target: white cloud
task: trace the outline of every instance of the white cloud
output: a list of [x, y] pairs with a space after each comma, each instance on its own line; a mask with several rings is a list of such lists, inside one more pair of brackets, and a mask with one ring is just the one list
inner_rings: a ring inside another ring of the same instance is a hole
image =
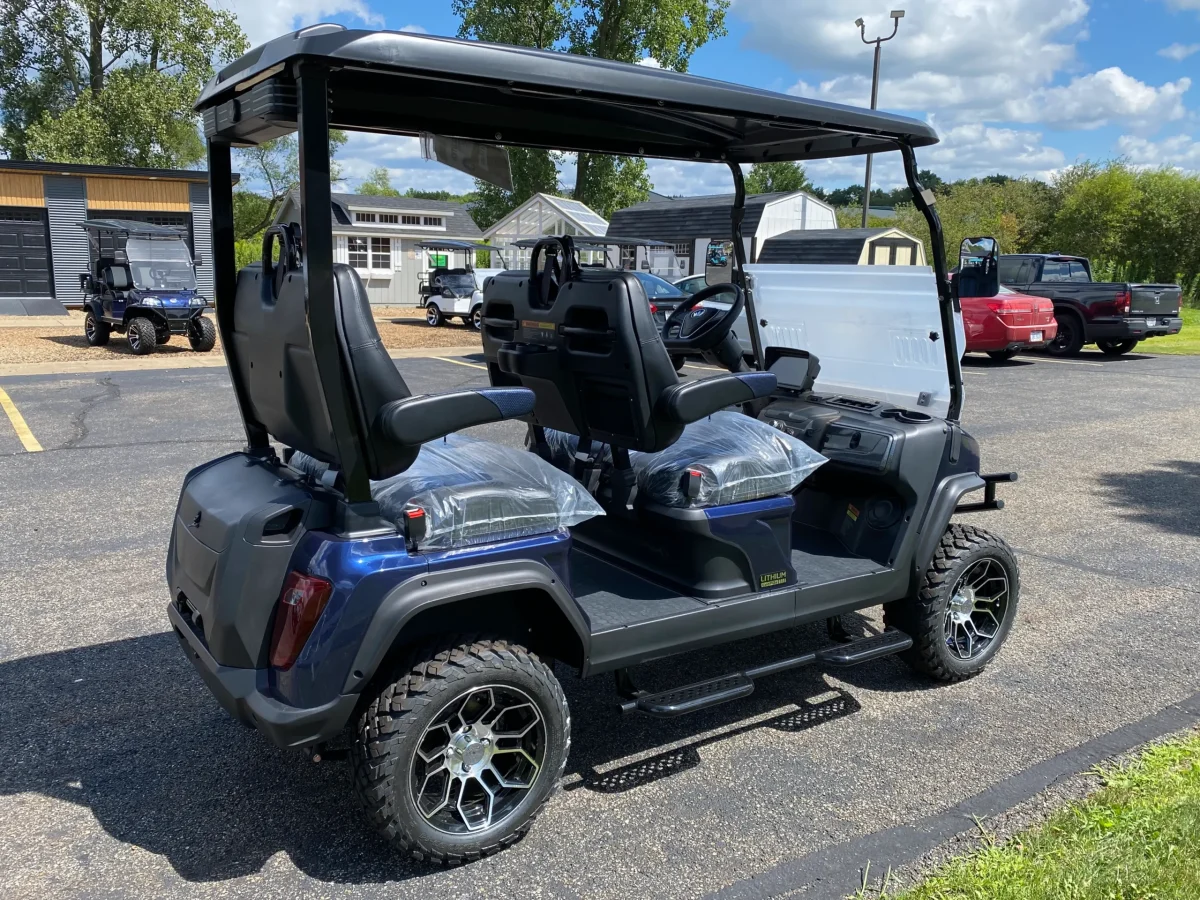
[[383, 27], [383, 17], [373, 12], [363, 0], [235, 0], [207, 0], [211, 6], [233, 12], [253, 47], [292, 31], [327, 20], [333, 16], [349, 16], [370, 27]]
[[1168, 6], [1174, 9], [1181, 10], [1191, 10], [1200, 11], [1200, 0], [1166, 0]]
[[1005, 119], [1020, 122], [1036, 122], [1049, 127], [1069, 129], [1092, 129], [1115, 123], [1126, 124], [1136, 128], [1154, 130], [1165, 122], [1178, 120], [1187, 114], [1182, 100], [1192, 81], [1185, 77], [1156, 88], [1126, 74], [1117, 66], [1072, 79], [1068, 85], [1041, 89], [1027, 96], [1006, 101], [1003, 107]]
[[1117, 141], [1117, 151], [1134, 165], [1152, 167], [1166, 166], [1193, 171], [1200, 171], [1200, 141], [1188, 135], [1178, 135], [1158, 141], [1151, 141], [1141, 137], [1130, 135], [1123, 135]]
[[399, 30], [405, 32], [420, 34], [427, 34], [429, 33], [427, 29], [417, 24], [409, 24], [401, 27]]
[[722, 164], [686, 162], [667, 160], [648, 160], [648, 174], [655, 191], [670, 196], [682, 196], [733, 193], [732, 175], [728, 167]]
[[638, 61], [636, 64], [642, 66], [652, 68], [661, 69], [662, 65], [657, 59], [652, 56], [646, 56]]
[[1158, 55], [1177, 61], [1181, 61], [1194, 54], [1200, 50], [1200, 43], [1186, 45], [1176, 42], [1158, 51]]

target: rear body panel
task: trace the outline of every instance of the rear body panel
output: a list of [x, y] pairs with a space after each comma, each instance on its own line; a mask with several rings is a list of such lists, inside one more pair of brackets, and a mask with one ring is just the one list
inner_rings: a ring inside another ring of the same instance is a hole
[[[981, 352], [1039, 348], [1052, 341], [1058, 332], [1052, 304], [1039, 296], [1014, 293], [1000, 295], [996, 298], [961, 297], [966, 339], [965, 351], [970, 352]], [[993, 309], [998, 300], [1003, 302], [1003, 308]]]

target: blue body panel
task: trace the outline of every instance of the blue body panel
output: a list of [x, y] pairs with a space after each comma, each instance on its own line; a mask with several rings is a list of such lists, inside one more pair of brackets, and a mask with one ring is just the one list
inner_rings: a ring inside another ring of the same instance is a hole
[[401, 536], [388, 536], [351, 540], [316, 531], [305, 534], [293, 555], [291, 569], [328, 579], [335, 587], [326, 607], [295, 664], [288, 670], [270, 669], [272, 691], [283, 701], [296, 707], [313, 707], [336, 699], [345, 683], [365, 632], [388, 593], [405, 581], [428, 573], [514, 559], [529, 559], [546, 563], [569, 585], [568, 555], [571, 544], [570, 534], [564, 530], [553, 533], [442, 552], [409, 553]]

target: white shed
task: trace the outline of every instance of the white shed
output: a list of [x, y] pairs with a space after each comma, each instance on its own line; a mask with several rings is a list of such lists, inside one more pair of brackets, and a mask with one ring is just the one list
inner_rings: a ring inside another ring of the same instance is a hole
[[[733, 195], [715, 195], [647, 201], [615, 212], [609, 225], [610, 233], [663, 241], [672, 244], [684, 275], [702, 272], [704, 253], [710, 240], [727, 240], [732, 237], [730, 214]], [[766, 239], [794, 230], [835, 229], [837, 225], [834, 207], [804, 192], [753, 194], [747, 197], [742, 228], [748, 261], [755, 262]]]

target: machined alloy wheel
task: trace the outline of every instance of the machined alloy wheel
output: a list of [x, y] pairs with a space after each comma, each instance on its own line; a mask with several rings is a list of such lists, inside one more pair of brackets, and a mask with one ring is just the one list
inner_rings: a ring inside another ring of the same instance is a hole
[[943, 629], [948, 649], [958, 659], [971, 660], [983, 653], [1000, 632], [1008, 609], [1009, 583], [1007, 573], [997, 560], [991, 557], [984, 557], [971, 564], [954, 585], [945, 613]]
[[470, 689], [447, 704], [422, 734], [412, 762], [410, 783], [414, 805], [434, 828], [448, 834], [462, 834], [500, 825], [513, 814], [542, 771], [547, 745], [545, 720], [537, 704], [524, 692], [512, 686], [497, 684]]
[[441, 310], [436, 304], [431, 303], [426, 306], [426, 321], [429, 326], [434, 327], [440, 326], [443, 321], [443, 316]]
[[387, 674], [390, 681], [368, 692], [358, 717], [352, 762], [355, 789], [373, 825], [404, 855], [449, 865], [469, 862], [504, 849], [522, 838], [559, 783], [570, 747], [570, 715], [563, 692], [550, 668], [525, 647], [504, 640], [445, 635], [411, 651], [410, 663]]
[[954, 523], [947, 527], [914, 595], [884, 605], [884, 624], [910, 634], [914, 644], [903, 656], [914, 669], [939, 681], [953, 682], [974, 676], [983, 670], [997, 654], [1016, 620], [1019, 598], [1019, 571], [1015, 557], [1005, 541], [982, 528]]
[[482, 327], [482, 312], [481, 307], [477, 307], [472, 312], [469, 321], [472, 328], [477, 331], [480, 331]]
[[111, 327], [98, 319], [93, 311], [88, 310], [85, 316], [84, 324], [85, 338], [90, 346], [101, 346], [108, 343], [111, 333]]
[[130, 320], [128, 324], [127, 337], [130, 347], [134, 354], [141, 355], [152, 353], [158, 344], [158, 338], [156, 326], [151, 320], [143, 317], [137, 317]]

